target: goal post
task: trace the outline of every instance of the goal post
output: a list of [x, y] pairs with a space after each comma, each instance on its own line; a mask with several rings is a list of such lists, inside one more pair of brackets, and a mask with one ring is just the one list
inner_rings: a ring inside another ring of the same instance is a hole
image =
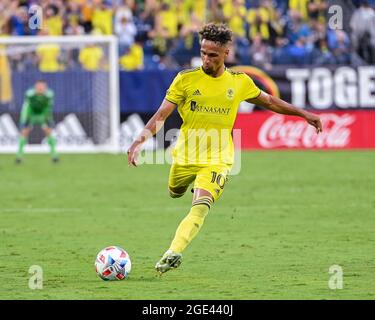
[[[53, 116], [55, 124], [53, 132], [57, 141], [57, 151], [62, 153], [79, 152], [120, 152], [119, 136], [120, 118], [119, 92], [118, 42], [116, 36], [94, 36], [48, 36], [0, 37], [0, 153], [9, 153], [16, 152], [19, 134], [19, 118], [25, 93], [39, 79], [45, 80], [54, 93], [54, 103]], [[25, 152], [48, 152], [47, 142], [42, 132], [38, 127], [31, 132]]]

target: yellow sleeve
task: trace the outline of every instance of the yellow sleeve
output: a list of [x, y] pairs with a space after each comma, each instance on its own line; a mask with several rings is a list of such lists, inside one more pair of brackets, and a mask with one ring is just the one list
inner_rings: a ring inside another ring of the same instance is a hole
[[259, 96], [261, 92], [261, 90], [257, 87], [253, 81], [248, 75], [244, 74], [242, 75], [243, 79], [241, 88], [241, 92], [243, 97], [241, 100], [242, 101], [255, 98]]
[[181, 105], [184, 102], [185, 98], [185, 94], [184, 89], [182, 83], [182, 77], [180, 73], [174, 78], [174, 79], [172, 83], [166, 93], [165, 99], [177, 105]]

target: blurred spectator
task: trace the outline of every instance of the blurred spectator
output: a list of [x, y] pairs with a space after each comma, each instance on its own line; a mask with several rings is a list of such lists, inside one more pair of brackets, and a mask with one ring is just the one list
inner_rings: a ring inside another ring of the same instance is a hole
[[284, 31], [286, 23], [286, 19], [282, 17], [281, 13], [282, 12], [277, 9], [275, 9], [273, 4], [271, 0], [263, 0], [262, 3], [263, 3], [263, 7], [267, 10], [269, 18], [269, 28], [270, 36], [269, 43], [273, 46], [275, 45], [276, 39], [276, 38], [281, 37], [284, 35]]
[[242, 38], [246, 37], [245, 20], [247, 11], [245, 5], [245, 0], [225, 0], [223, 6], [223, 14], [228, 25], [231, 29], [236, 37]]
[[98, 71], [103, 69], [103, 62], [104, 53], [102, 47], [98, 46], [93, 43], [87, 45], [83, 48], [80, 50], [78, 59], [84, 69], [90, 71]]
[[154, 11], [155, 13], [158, 9], [158, 4], [156, 0], [145, 0], [144, 9], [143, 11], [139, 13], [139, 15], [135, 17], [135, 22], [134, 20], [137, 30], [137, 36], [142, 40], [144, 44], [147, 44], [147, 40], [150, 40], [153, 36], [153, 31], [155, 27], [155, 18]]
[[[60, 45], [53, 43], [45, 43], [37, 46], [36, 51], [38, 63], [39, 71], [44, 72], [55, 72], [60, 71], [64, 69], [59, 63], [59, 57], [61, 50]], [[39, 32], [39, 35], [48, 35], [48, 32], [46, 30]]]
[[224, 1], [222, 0], [211, 0], [210, 3], [210, 12], [209, 21], [216, 22], [220, 23], [225, 21], [224, 10]]
[[[12, 98], [11, 72], [10, 63], [9, 65], [8, 55], [6, 51], [6, 46], [0, 44], [0, 105], [5, 104], [11, 102]], [[4, 21], [0, 21], [0, 38], [6, 37], [7, 30], [7, 26]]]
[[94, 8], [91, 2], [85, 1], [83, 1], [83, 3], [81, 7], [81, 23], [85, 31], [85, 33], [89, 34], [92, 31], [93, 27], [92, 21]]
[[295, 42], [291, 44], [286, 48], [286, 52], [290, 58], [290, 62], [291, 64], [300, 65], [305, 65], [309, 62], [310, 56], [310, 51], [307, 45], [306, 44], [306, 38], [304, 37], [299, 37], [301, 38], [297, 38]]
[[131, 71], [135, 70], [139, 70], [143, 69], [144, 65], [144, 57], [143, 48], [141, 43], [137, 41], [132, 45], [127, 53], [120, 57], [120, 65], [123, 70]]
[[333, 55], [329, 50], [327, 43], [325, 39], [319, 39], [317, 46], [317, 50], [318, 49], [316, 53], [312, 53], [315, 54], [312, 59], [313, 60], [313, 64], [318, 66], [323, 65], [331, 65], [335, 64], [335, 59]]
[[250, 52], [251, 64], [262, 69], [269, 70], [271, 69], [272, 58], [272, 54], [271, 49], [269, 45], [262, 41], [262, 39], [260, 35], [256, 35], [254, 38], [250, 48]]
[[332, 52], [333, 56], [335, 59], [334, 63], [337, 64], [349, 64], [350, 62], [350, 43], [348, 35], [342, 30], [330, 30], [327, 35], [328, 39], [328, 47], [331, 52]]
[[370, 7], [367, 1], [362, 1], [360, 7], [354, 12], [350, 22], [350, 25], [352, 32], [351, 36], [352, 44], [355, 50], [363, 60], [370, 64], [375, 64], [375, 13], [374, 9]]
[[289, 12], [290, 18], [290, 20], [286, 28], [286, 35], [290, 42], [290, 43], [294, 44], [297, 40], [301, 40], [302, 37], [303, 39], [304, 37], [303, 42], [312, 46], [313, 39], [313, 35], [309, 25], [304, 22], [301, 15], [298, 11], [291, 11]]
[[182, 27], [188, 24], [190, 24], [191, 20], [191, 17], [194, 16], [194, 13], [191, 13], [191, 7], [188, 1], [180, 0], [177, 0], [173, 1], [174, 10], [177, 17], [178, 25], [178, 30], [181, 30]]
[[[119, 40], [121, 61], [120, 65], [126, 70], [142, 68], [154, 69], [190, 67], [195, 57], [199, 56], [199, 41], [198, 32], [205, 21], [226, 22], [234, 32], [233, 51], [227, 59], [227, 65], [252, 63], [263, 68], [270, 68], [269, 60], [273, 63], [324, 64], [351, 64], [375, 63], [375, 15], [374, 10], [375, 0], [364, 1], [360, 0], [0, 0], [0, 24], [8, 35], [23, 36], [34, 36], [41, 30], [29, 28], [29, 6], [35, 3], [43, 8], [43, 19], [42, 32], [51, 35], [89, 35], [93, 33], [105, 35], [115, 34]], [[62, 50], [57, 44], [41, 44], [36, 52], [30, 47], [14, 50], [9, 57], [10, 67], [20, 71], [37, 65], [40, 70], [51, 72], [65, 68], [73, 68], [83, 66], [86, 70], [98, 68], [97, 60], [100, 55], [99, 50], [92, 50], [91, 57], [77, 47]], [[328, 7], [334, 4], [342, 6], [344, 14], [344, 28], [343, 32], [328, 29], [326, 16]], [[359, 8], [352, 15], [354, 4]], [[133, 45], [135, 37], [139, 40], [136, 46]], [[133, 62], [143, 60], [143, 63]]]
[[309, 0], [289, 0], [289, 10], [290, 10], [298, 12], [300, 16], [302, 21], [307, 22], [309, 17], [308, 4], [311, 1]]
[[198, 32], [201, 28], [202, 24], [198, 17], [192, 14], [188, 22], [181, 27], [178, 39], [175, 47], [171, 49], [170, 53], [174, 58], [179, 65], [185, 67], [190, 67], [191, 59], [195, 56], [200, 56], [200, 46]]
[[[28, 14], [28, 8], [25, 6], [21, 6], [13, 9], [13, 14], [10, 19], [10, 23], [12, 32], [13, 35], [18, 36], [32, 35], [36, 33], [35, 31], [30, 29], [28, 23], [29, 19]], [[12, 6], [14, 7], [15, 2], [13, 2]]]
[[47, 9], [45, 11], [45, 16], [43, 20], [44, 26], [41, 28], [46, 28], [48, 32], [49, 35], [54, 36], [58, 36], [63, 34], [63, 21], [61, 16], [60, 15], [60, 11], [59, 7], [54, 4], [50, 4], [52, 5], [48, 5]]
[[111, 4], [109, 0], [93, 0], [92, 25], [93, 29], [100, 30], [100, 32], [104, 35], [109, 35], [113, 34], [113, 25], [112, 21], [113, 17], [113, 10], [111, 6]]
[[66, 13], [66, 15], [64, 19], [65, 24], [64, 27], [64, 34], [71, 35], [81, 35], [85, 33], [85, 30], [83, 20], [83, 14], [81, 10], [81, 8], [78, 2], [76, 1], [70, 1], [67, 6]]
[[203, 22], [206, 20], [208, 13], [207, 11], [206, 13], [207, 2], [210, 0], [185, 0], [190, 12], [200, 21]]
[[326, 22], [326, 18], [328, 7], [328, 3], [324, 0], [310, 0], [309, 4], [308, 5], [308, 12], [309, 18], [313, 20], [317, 20], [321, 23], [325, 23]]
[[65, 29], [65, 34], [68, 35], [83, 35], [85, 32], [84, 27], [78, 23], [80, 22], [76, 16], [70, 16], [69, 18], [67, 27]]
[[126, 51], [134, 42], [134, 37], [135, 37], [137, 33], [137, 29], [130, 16], [126, 17], [127, 16], [122, 16], [120, 21], [115, 25], [115, 33], [118, 37], [119, 41], [120, 51], [122, 53]]
[[270, 38], [270, 32], [269, 28], [270, 16], [269, 11], [262, 0], [260, 7], [256, 8], [251, 8], [248, 12], [247, 17], [247, 21], [249, 24], [249, 37], [251, 41], [259, 34], [262, 40], [268, 42]]
[[114, 19], [114, 24], [115, 26], [121, 23], [122, 19], [125, 18], [127, 19], [125, 20], [131, 21], [133, 20], [133, 16], [132, 7], [134, 7], [134, 2], [123, 0], [124, 1], [120, 1], [120, 3], [118, 7], [116, 9]]
[[178, 18], [175, 11], [175, 8], [167, 3], [162, 3], [160, 10], [156, 18], [157, 27], [156, 25], [156, 27], [160, 33], [162, 33], [164, 38], [171, 39], [176, 38], [178, 34]]

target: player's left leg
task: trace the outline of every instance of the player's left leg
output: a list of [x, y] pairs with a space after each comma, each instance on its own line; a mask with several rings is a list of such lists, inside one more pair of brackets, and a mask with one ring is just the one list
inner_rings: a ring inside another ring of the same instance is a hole
[[17, 153], [16, 158], [16, 163], [18, 164], [22, 163], [22, 161], [24, 153], [24, 148], [27, 142], [27, 140], [31, 130], [31, 126], [29, 126], [26, 124], [22, 125], [21, 126], [21, 134], [19, 140]]
[[214, 201], [214, 199], [211, 193], [205, 189], [195, 188], [193, 197], [192, 206], [188, 214], [181, 222], [178, 227], [176, 231], [175, 236], [170, 246], [170, 250], [174, 252], [181, 253], [185, 250], [188, 245], [198, 233], [201, 228], [208, 213]]
[[58, 162], [59, 160], [58, 153], [57, 155], [56, 148], [56, 140], [54, 136], [53, 138], [52, 131], [52, 124], [50, 123], [42, 125], [42, 128], [44, 132], [46, 137], [47, 137], [47, 141], [50, 147], [50, 152], [52, 159], [53, 162]]
[[163, 256], [156, 266], [156, 270], [163, 273], [171, 269], [176, 268], [181, 264], [182, 253], [195, 237], [201, 228], [210, 209], [215, 200], [219, 198], [222, 193], [229, 171], [229, 167], [225, 165], [219, 165], [217, 166], [203, 167], [197, 174], [194, 186], [194, 195], [191, 209], [186, 217], [182, 220], [177, 229], [173, 240], [168, 251]]
[[182, 165], [177, 164], [173, 163], [170, 170], [168, 181], [168, 188], [170, 197], [175, 198], [179, 198], [183, 196], [191, 183], [195, 180], [196, 176], [196, 171], [200, 170], [196, 166]]
[[203, 224], [205, 217], [206, 217], [213, 202], [213, 196], [206, 190], [198, 188], [195, 188], [192, 206], [188, 214], [180, 223], [177, 229], [173, 240], [169, 248], [154, 268], [161, 274], [178, 267], [182, 261], [182, 253], [188, 245], [198, 233]]

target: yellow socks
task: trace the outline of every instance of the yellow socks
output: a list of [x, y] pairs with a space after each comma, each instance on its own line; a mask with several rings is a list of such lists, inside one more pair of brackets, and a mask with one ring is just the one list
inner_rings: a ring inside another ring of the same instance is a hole
[[204, 220], [207, 215], [209, 211], [209, 205], [203, 204], [201, 199], [195, 202], [202, 203], [193, 205], [188, 215], [183, 219], [178, 227], [174, 238], [171, 244], [170, 248], [173, 252], [180, 253], [184, 250], [197, 234], [202, 226], [204, 222]]

